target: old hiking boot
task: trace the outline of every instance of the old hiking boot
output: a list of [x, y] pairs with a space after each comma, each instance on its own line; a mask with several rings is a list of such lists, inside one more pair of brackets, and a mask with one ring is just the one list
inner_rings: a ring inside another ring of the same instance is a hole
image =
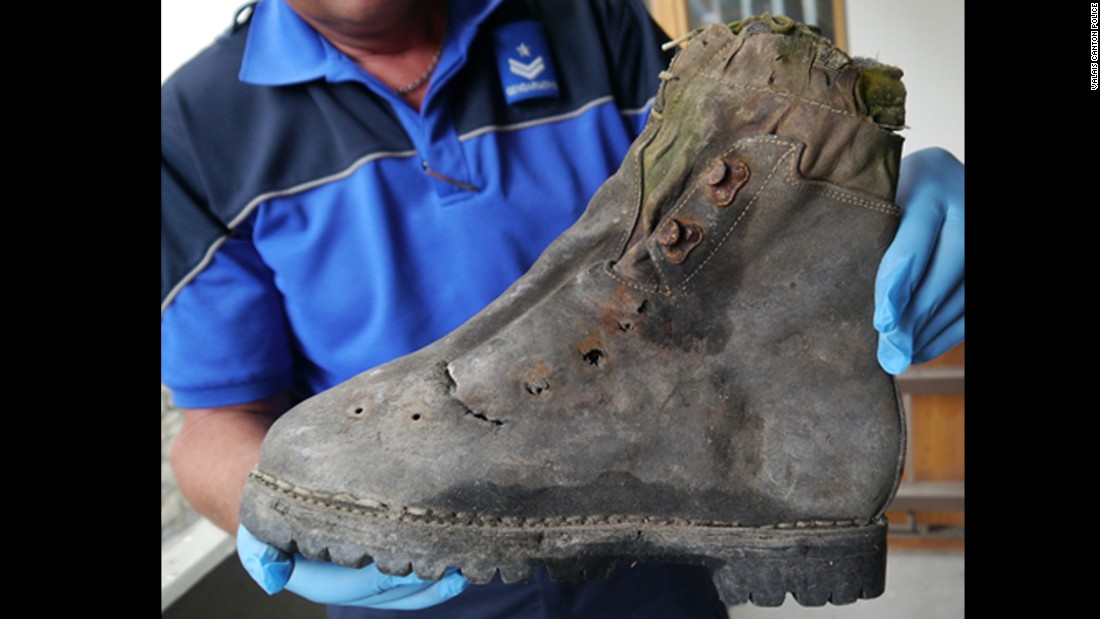
[[539, 564], [560, 580], [603, 575], [616, 562], [682, 562], [708, 565], [724, 602], [778, 605], [790, 591], [801, 604], [847, 603], [883, 592], [886, 547], [883, 511], [897, 489], [905, 432], [893, 379], [877, 366], [872, 287], [877, 265], [895, 230], [900, 210], [893, 202], [902, 139], [892, 132], [903, 123], [900, 70], [850, 59], [809, 28], [767, 15], [726, 26], [714, 25], [696, 33], [665, 73], [650, 120], [617, 173], [603, 185], [580, 220], [551, 245], [526, 275], [468, 323], [434, 345], [364, 373], [300, 404], [273, 425], [245, 490], [241, 520], [258, 537], [280, 548], [354, 567], [373, 559], [382, 571], [436, 578], [454, 564], [474, 583], [488, 582], [499, 569], [505, 583], [525, 580]]

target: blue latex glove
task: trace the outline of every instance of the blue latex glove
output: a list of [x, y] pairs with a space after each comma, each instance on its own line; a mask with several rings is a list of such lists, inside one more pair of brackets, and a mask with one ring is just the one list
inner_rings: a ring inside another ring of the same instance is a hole
[[901, 374], [911, 364], [931, 360], [963, 341], [965, 300], [964, 287], [964, 166], [951, 153], [939, 148], [930, 148], [913, 153], [901, 161], [897, 201], [903, 210], [897, 235], [880, 263], [876, 281], [874, 326], [880, 332], [878, 354], [880, 365], [890, 374]]
[[307, 559], [299, 554], [290, 555], [258, 540], [241, 524], [237, 536], [237, 551], [242, 564], [253, 579], [270, 595], [286, 589], [316, 603], [365, 607], [374, 609], [417, 610], [437, 605], [459, 595], [469, 583], [457, 568], [448, 568], [442, 579], [435, 581], [424, 580], [411, 573], [405, 576], [394, 576], [381, 573], [373, 563], [357, 569]]

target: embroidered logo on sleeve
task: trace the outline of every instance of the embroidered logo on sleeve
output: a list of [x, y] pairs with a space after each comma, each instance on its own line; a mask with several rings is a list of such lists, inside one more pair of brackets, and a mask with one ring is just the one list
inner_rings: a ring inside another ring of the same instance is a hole
[[502, 86], [506, 100], [510, 105], [528, 99], [544, 97], [558, 98], [559, 90], [542, 24], [535, 21], [521, 21], [503, 25], [494, 32], [495, 49]]

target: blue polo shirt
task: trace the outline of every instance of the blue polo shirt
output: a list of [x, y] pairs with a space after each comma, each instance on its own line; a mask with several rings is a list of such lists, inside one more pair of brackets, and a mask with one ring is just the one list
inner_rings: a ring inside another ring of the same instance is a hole
[[[243, 19], [167, 81], [162, 90], [162, 376], [177, 406], [192, 408], [230, 405], [262, 398], [288, 388], [301, 399], [443, 337], [489, 303], [525, 272], [547, 245], [577, 219], [598, 187], [614, 172], [642, 126], [668, 57], [659, 50], [665, 36], [649, 19], [640, 0], [450, 0], [444, 47], [419, 111], [332, 46], [280, 0], [263, 0]], [[619, 567], [610, 578], [583, 583], [550, 583], [541, 570], [529, 585], [477, 585], [437, 608], [411, 612], [330, 608], [330, 614], [351, 613], [358, 617], [725, 617], [705, 568], [682, 566]]]
[[[427, 344], [456, 328], [523, 274], [547, 245], [579, 216], [598, 187], [614, 171], [643, 124], [660, 72], [668, 63], [659, 48], [662, 34], [648, 19], [640, 2], [590, 1], [575, 2], [451, 0], [443, 51], [419, 111], [332, 46], [280, 0], [259, 2], [248, 22], [234, 28], [164, 84], [162, 111], [162, 378], [180, 407], [222, 406], [258, 399], [290, 387], [302, 398]], [[521, 67], [546, 67], [533, 83], [552, 71], [557, 88], [546, 96], [508, 102], [501, 73], [498, 34], [513, 23], [534, 21], [543, 32], [545, 49], [528, 48]]]

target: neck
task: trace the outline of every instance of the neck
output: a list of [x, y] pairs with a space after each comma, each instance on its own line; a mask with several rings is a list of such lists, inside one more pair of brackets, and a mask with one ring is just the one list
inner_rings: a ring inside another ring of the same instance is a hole
[[[431, 67], [441, 48], [446, 26], [446, 0], [401, 0], [362, 10], [351, 16], [312, 15], [291, 5], [301, 17], [338, 49], [344, 53], [366, 71], [396, 91], [414, 82]], [[425, 80], [422, 85], [401, 96], [412, 106], [419, 109], [429, 81]]]

